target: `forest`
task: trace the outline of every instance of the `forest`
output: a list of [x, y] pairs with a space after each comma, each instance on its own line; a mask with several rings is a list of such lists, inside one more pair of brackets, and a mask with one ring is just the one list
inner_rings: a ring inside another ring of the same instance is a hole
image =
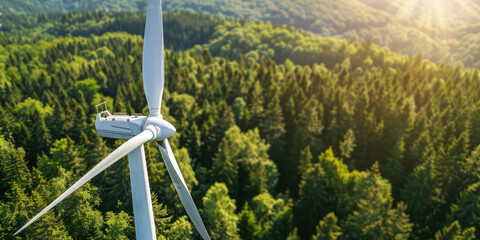
[[[422, 52], [424, 58], [439, 64], [445, 63], [453, 66], [460, 65], [469, 68], [480, 68], [480, 0], [459, 0], [455, 1], [437, 0], [322, 0], [265, 0], [261, 1], [243, 0], [185, 0], [181, 1], [171, 0], [163, 0], [163, 7], [165, 11], [181, 10], [231, 18], [270, 22], [285, 25], [289, 25], [320, 36], [338, 38], [347, 40], [362, 41], [366, 40], [381, 46], [385, 46], [395, 52], [412, 55]], [[0, 2], [0, 11], [7, 14], [30, 13], [44, 13], [78, 11], [146, 11], [146, 0], [140, 0], [16, 0]]]
[[[480, 232], [480, 70], [457, 65], [438, 64], [424, 59], [422, 54], [406, 55], [381, 47], [370, 41], [357, 41], [318, 36], [288, 26], [267, 22], [222, 18], [190, 12], [176, 11], [164, 14], [166, 60], [166, 87], [163, 99], [162, 114], [178, 131], [169, 139], [186, 181], [212, 239], [460, 239], [477, 239]], [[15, 238], [12, 234], [124, 141], [100, 138], [95, 131], [96, 104], [107, 101], [110, 112], [141, 113], [149, 115], [142, 82], [142, 56], [144, 13], [89, 11], [82, 12], [29, 15], [2, 15], [0, 38], [0, 239], [131, 239], [135, 238], [128, 161], [124, 158], [81, 188]], [[155, 144], [145, 145], [158, 239], [200, 239], [182, 206]]]

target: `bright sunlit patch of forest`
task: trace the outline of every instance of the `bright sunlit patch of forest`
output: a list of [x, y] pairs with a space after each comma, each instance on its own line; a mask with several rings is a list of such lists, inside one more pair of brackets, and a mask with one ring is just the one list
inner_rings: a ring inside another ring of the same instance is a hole
[[360, 0], [361, 2], [370, 6], [397, 16], [402, 16], [420, 22], [425, 25], [431, 26], [442, 29], [454, 28], [461, 25], [477, 23], [480, 19], [478, 12], [480, 10], [479, 1], [475, 0], [461, 0], [457, 1], [439, 0], [394, 0], [390, 1], [376, 0]]
[[[468, 68], [425, 60], [422, 53], [407, 56], [366, 40], [358, 41], [316, 36], [288, 26], [268, 22], [228, 19], [190, 12], [175, 11], [164, 14], [166, 61], [166, 86], [161, 114], [178, 129], [170, 139], [184, 177], [212, 239], [477, 239], [480, 227], [480, 77], [476, 40], [478, 25], [468, 25], [455, 31], [456, 56], [435, 52], [453, 59], [461, 59]], [[0, 36], [0, 239], [14, 239], [12, 234], [124, 141], [100, 138], [95, 131], [95, 105], [106, 100], [110, 111], [149, 115], [142, 80], [142, 37], [145, 21], [145, 13], [97, 11], [30, 15], [3, 15]], [[84, 186], [19, 235], [26, 239], [133, 239], [135, 235], [128, 164], [124, 158]], [[149, 143], [145, 147], [158, 239], [200, 239], [179, 200], [155, 144]], [[386, 13], [370, 19], [390, 18]]]

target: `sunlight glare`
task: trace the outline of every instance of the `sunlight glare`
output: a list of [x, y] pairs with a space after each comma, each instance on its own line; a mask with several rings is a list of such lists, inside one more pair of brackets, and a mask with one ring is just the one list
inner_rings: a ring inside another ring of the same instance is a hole
[[397, 10], [393, 13], [397, 16], [402, 16], [423, 25], [444, 29], [459, 25], [457, 23], [467, 20], [470, 18], [479, 18], [475, 11], [479, 10], [479, 6], [473, 3], [469, 0], [459, 0], [455, 1], [447, 0], [392, 0], [390, 4], [391, 7]]

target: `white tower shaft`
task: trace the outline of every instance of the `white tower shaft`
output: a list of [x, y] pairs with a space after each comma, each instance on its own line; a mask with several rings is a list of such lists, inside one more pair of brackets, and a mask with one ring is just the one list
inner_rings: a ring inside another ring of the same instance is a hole
[[144, 145], [140, 146], [128, 154], [129, 162], [133, 205], [136, 239], [141, 240], [156, 240], [155, 224], [154, 220], [148, 176], [147, 168], [144, 151]]

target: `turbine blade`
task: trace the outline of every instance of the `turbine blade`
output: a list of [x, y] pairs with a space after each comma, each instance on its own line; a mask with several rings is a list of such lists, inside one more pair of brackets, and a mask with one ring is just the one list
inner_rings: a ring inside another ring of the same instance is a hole
[[197, 230], [200, 234], [204, 240], [211, 240], [200, 216], [197, 208], [191, 196], [180, 170], [167, 139], [166, 139], [158, 144], [163, 158], [170, 176], [178, 193], [184, 207], [187, 213]]
[[33, 218], [26, 224], [17, 231], [14, 235], [15, 236], [39, 218], [44, 214], [55, 206], [72, 193], [90, 180], [104, 170], [119, 160], [130, 152], [153, 138], [153, 133], [149, 130], [145, 130], [136, 136], [127, 141], [101, 161], [74, 184]]
[[143, 84], [151, 116], [159, 116], [160, 114], [161, 103], [164, 85], [164, 49], [163, 30], [162, 11], [161, 0], [149, 0], [148, 5], [144, 37], [143, 56]]

